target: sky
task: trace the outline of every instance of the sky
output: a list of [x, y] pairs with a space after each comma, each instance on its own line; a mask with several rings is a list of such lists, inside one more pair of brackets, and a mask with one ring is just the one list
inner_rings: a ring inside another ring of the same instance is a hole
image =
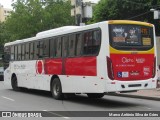
[[[0, 4], [3, 5], [4, 8], [8, 8], [12, 9], [11, 5], [13, 0], [0, 0]], [[82, 0], [85, 1], [91, 1], [95, 3], [96, 3], [100, 0]]]
[[12, 0], [0, 0], [0, 4], [3, 5], [4, 8], [8, 8], [12, 9], [11, 4], [12, 4]]

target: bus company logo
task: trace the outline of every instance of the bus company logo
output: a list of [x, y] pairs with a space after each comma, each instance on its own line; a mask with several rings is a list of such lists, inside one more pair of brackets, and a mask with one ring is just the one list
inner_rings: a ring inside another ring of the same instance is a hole
[[135, 60], [130, 58], [124, 57], [122, 59], [122, 63], [133, 63], [134, 61]]
[[44, 73], [44, 67], [43, 60], [40, 60], [36, 61], [36, 72], [37, 74], [41, 74]]
[[139, 63], [144, 63], [145, 62], [145, 58], [136, 58], [136, 62]]
[[11, 112], [2, 112], [2, 116], [0, 117], [12, 117], [11, 114]]
[[138, 71], [130, 71], [130, 75], [133, 76], [139, 76], [140, 74], [140, 72]]

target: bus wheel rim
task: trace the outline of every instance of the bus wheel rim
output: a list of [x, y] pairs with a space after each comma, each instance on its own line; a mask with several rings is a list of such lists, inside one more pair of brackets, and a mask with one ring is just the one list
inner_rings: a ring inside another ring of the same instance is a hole
[[60, 89], [58, 84], [55, 84], [53, 88], [54, 95], [57, 96], [59, 93], [59, 89]]

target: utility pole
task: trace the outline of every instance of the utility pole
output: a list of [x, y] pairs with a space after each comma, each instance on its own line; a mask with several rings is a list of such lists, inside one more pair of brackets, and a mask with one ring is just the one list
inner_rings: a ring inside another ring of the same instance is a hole
[[158, 25], [158, 21], [160, 18], [160, 10], [158, 10], [157, 5], [157, 0], [152, 0], [151, 6], [152, 4], [152, 9], [149, 10], [152, 11], [154, 14], [154, 23], [155, 27], [156, 35], [159, 35], [159, 29], [158, 31], [159, 26]]
[[71, 16], [74, 16], [75, 18], [75, 24], [79, 26], [81, 25], [85, 25], [84, 20], [92, 18], [92, 7], [91, 2], [85, 2], [84, 4], [82, 0], [71, 0], [71, 5], [72, 7], [71, 12]]

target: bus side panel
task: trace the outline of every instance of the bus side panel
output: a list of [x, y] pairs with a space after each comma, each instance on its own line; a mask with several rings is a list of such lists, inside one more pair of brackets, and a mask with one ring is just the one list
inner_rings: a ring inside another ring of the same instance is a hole
[[61, 82], [63, 89], [62, 87], [62, 92], [65, 93], [104, 93], [105, 91], [105, 80], [101, 80], [99, 77], [93, 76], [84, 76], [86, 77], [80, 76], [76, 76], [72, 75], [72, 76], [61, 75], [59, 76], [60, 78]]
[[60, 59], [62, 58], [58, 59], [53, 58], [55, 59], [50, 58], [52, 59], [45, 59], [44, 66], [45, 75], [46, 74], [54, 74], [61, 75], [62, 73], [62, 59]]
[[96, 62], [96, 58], [95, 56], [93, 57], [88, 57], [72, 58], [67, 58], [65, 62], [65, 69], [66, 75], [74, 75], [89, 76], [95, 76], [97, 75], [96, 68], [97, 70], [96, 65], [97, 67]]
[[[72, 58], [68, 58], [64, 59], [64, 64], [63, 68], [65, 72], [63, 74], [66, 75], [73, 75], [90, 76], [95, 76], [97, 75], [96, 62], [97, 62], [96, 60], [96, 56], [92, 57], [88, 57]], [[46, 59], [45, 62], [44, 66], [45, 74], [53, 74], [62, 75], [62, 63], [62, 59]]]

